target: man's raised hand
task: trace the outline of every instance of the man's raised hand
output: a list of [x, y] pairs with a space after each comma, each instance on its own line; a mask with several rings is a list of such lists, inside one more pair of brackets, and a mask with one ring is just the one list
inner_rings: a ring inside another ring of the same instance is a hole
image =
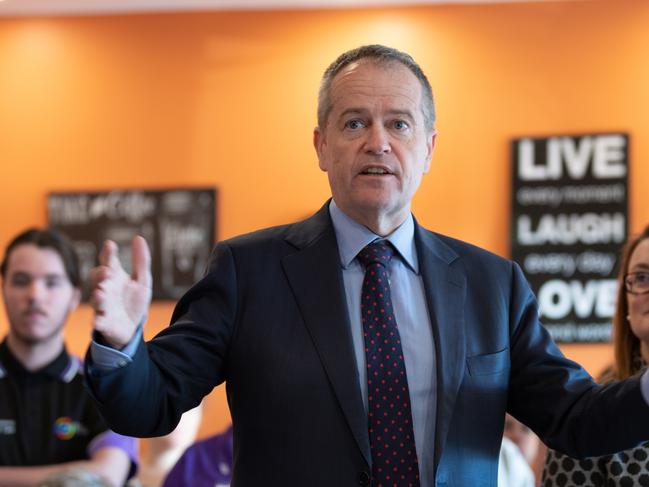
[[152, 292], [151, 261], [150, 253], [146, 240], [140, 236], [136, 236], [131, 243], [132, 263], [132, 276], [128, 275], [119, 261], [117, 245], [111, 241], [105, 241], [99, 256], [99, 266], [93, 269], [90, 274], [91, 297], [90, 302], [95, 312], [93, 323], [94, 329], [101, 334], [106, 342], [114, 348], [121, 349], [131, 340], [138, 326], [145, 319]]

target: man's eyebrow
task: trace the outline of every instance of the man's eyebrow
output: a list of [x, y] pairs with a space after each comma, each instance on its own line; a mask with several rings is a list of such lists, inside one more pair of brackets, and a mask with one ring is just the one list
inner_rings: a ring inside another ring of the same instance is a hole
[[352, 114], [364, 114], [368, 112], [368, 110], [363, 108], [361, 108], [352, 107], [344, 110], [340, 115], [341, 118], [347, 115]]
[[[387, 111], [388, 114], [392, 116], [400, 116], [408, 118], [412, 120], [415, 118], [412, 111], [408, 109], [392, 109]], [[348, 115], [353, 114], [363, 115], [368, 113], [370, 111], [365, 108], [355, 107], [351, 107], [344, 110], [340, 115], [341, 118]]]
[[389, 110], [388, 113], [394, 116], [394, 115], [406, 117], [414, 120], [414, 116], [412, 111], [408, 109], [395, 109], [393, 110]]
[[48, 273], [43, 276], [48, 279], [57, 278], [65, 278], [65, 275], [62, 273]]
[[16, 270], [8, 273], [8, 278], [12, 280], [18, 279], [21, 280], [29, 279], [29, 280], [33, 279], [33, 277], [31, 273], [24, 271], [20, 270]]
[[65, 278], [64, 273], [52, 272], [41, 275], [36, 274], [36, 275], [30, 272], [22, 270], [17, 270], [10, 273], [11, 277], [25, 277], [34, 278], [57, 279], [61, 279]]

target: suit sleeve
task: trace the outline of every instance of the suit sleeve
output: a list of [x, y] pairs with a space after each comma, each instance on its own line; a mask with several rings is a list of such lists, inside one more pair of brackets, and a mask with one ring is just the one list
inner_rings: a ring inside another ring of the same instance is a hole
[[580, 365], [565, 358], [539, 320], [536, 301], [519, 267], [513, 263], [512, 278], [512, 294], [510, 302], [510, 326], [511, 372], [507, 411], [534, 430], [549, 447], [577, 458], [611, 453], [629, 448], [649, 438], [649, 407], [641, 395], [640, 380], [638, 376], [603, 386], [598, 385]]
[[230, 247], [224, 243], [218, 243], [214, 250], [207, 275], [187, 292], [178, 303], [172, 316], [172, 324], [147, 343], [141, 340], [131, 363], [119, 369], [102, 372], [92, 367], [90, 353], [86, 358], [86, 375], [88, 388], [98, 403], [100, 411], [111, 428], [121, 434], [140, 437], [165, 435], [175, 428], [183, 412], [197, 406], [205, 395], [225, 380], [227, 373], [228, 348], [234, 331], [237, 308], [237, 283], [234, 260]]

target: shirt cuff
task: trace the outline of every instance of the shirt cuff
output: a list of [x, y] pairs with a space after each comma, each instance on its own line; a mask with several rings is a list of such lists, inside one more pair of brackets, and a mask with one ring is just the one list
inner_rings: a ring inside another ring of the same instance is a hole
[[98, 342], [98, 338], [94, 333], [90, 349], [92, 364], [91, 368], [101, 372], [105, 372], [117, 369], [125, 366], [131, 363], [143, 334], [143, 327], [139, 326], [131, 340], [121, 351]]

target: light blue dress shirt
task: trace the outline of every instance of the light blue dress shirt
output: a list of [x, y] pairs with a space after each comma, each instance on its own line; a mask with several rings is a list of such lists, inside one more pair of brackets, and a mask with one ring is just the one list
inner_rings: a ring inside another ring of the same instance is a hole
[[135, 354], [140, 341], [143, 335], [143, 324], [147, 319], [143, 319], [141, 324], [131, 340], [121, 351], [106, 345], [101, 344], [97, 341], [95, 333], [93, 333], [93, 339], [91, 343], [90, 352], [92, 360], [92, 369], [105, 372], [125, 366], [132, 362], [132, 358]]
[[[393, 306], [402, 344], [411, 402], [413, 425], [422, 487], [433, 486], [435, 421], [436, 417], [436, 374], [435, 349], [423, 281], [420, 274], [414, 236], [414, 219], [410, 214], [406, 221], [385, 239], [390, 241], [397, 251], [388, 268]], [[332, 201], [329, 208], [338, 244], [358, 374], [364, 405], [367, 412], [367, 388], [365, 348], [361, 320], [360, 304], [362, 286], [365, 270], [355, 256], [368, 244], [382, 238], [350, 218]]]

